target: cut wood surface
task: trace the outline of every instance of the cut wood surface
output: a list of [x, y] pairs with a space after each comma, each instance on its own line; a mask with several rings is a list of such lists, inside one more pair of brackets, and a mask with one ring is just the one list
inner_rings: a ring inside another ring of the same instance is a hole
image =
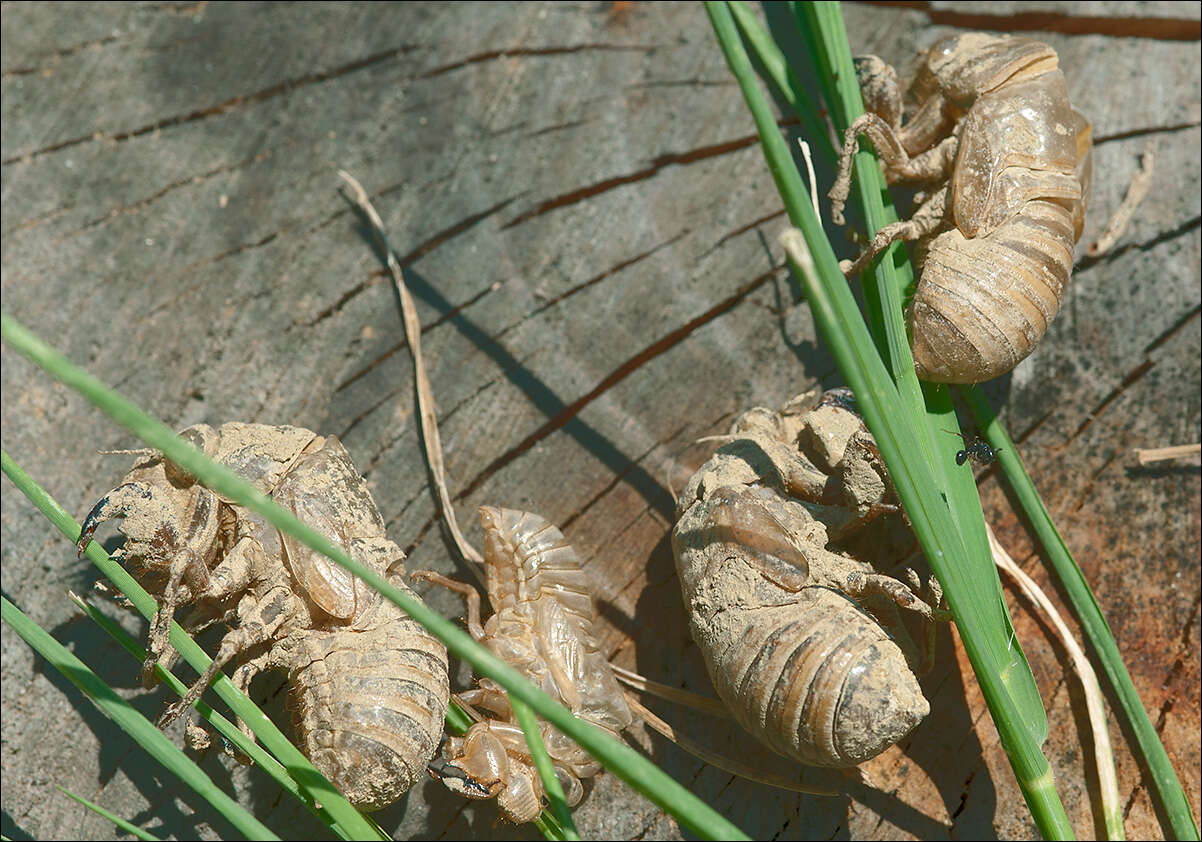
[[[297, 425], [339, 436], [364, 475], [409, 565], [465, 579], [440, 526], [417, 435], [412, 374], [395, 297], [369, 234], [338, 190], [338, 167], [362, 181], [384, 219], [419, 307], [453, 499], [470, 538], [479, 544], [479, 504], [535, 510], [564, 529], [596, 583], [604, 648], [619, 663], [659, 682], [713, 692], [687, 630], [669, 544], [674, 494], [715, 446], [696, 439], [722, 432], [741, 411], [840, 380], [785, 269], [776, 236], [786, 223], [748, 114], [699, 5], [619, 3], [436, 5], [62, 4], [4, 4], [2, 40], [2, 285], [4, 310], [172, 427], [234, 420]], [[1060, 316], [1032, 357], [988, 389], [1113, 629], [1139, 692], [1199, 813], [1200, 472], [1197, 461], [1140, 466], [1132, 450], [1200, 440], [1200, 92], [1196, 4], [909, 4], [844, 7], [852, 47], [907, 69], [916, 51], [963, 27], [1019, 30], [1056, 47], [1076, 107], [1093, 121], [1096, 142], [1092, 204], [1079, 254], [1106, 229], [1150, 141], [1157, 145], [1151, 190], [1113, 251], [1079, 261]], [[933, 712], [905, 741], [865, 767], [867, 787], [838, 773], [804, 770], [803, 781], [840, 786], [843, 797], [796, 796], [730, 777], [637, 728], [631, 738], [663, 768], [756, 838], [1032, 838], [1035, 829], [952, 628], [940, 632], [937, 666], [923, 681]], [[225, 838], [234, 831], [130, 742], [5, 626], [3, 630], [3, 834], [11, 838], [116, 838], [114, 828], [55, 790], [60, 784], [163, 836]], [[3, 448], [78, 518], [126, 472], [129, 458], [97, 451], [138, 446], [121, 428], [5, 346], [2, 352]], [[65, 591], [88, 592], [97, 574], [6, 480], [2, 496], [3, 592], [153, 718], [166, 696], [139, 688], [138, 666], [73, 609]], [[1048, 755], [1077, 834], [1092, 837], [1095, 782], [1080, 693], [1047, 626], [1011, 591], [1016, 628], [1049, 709]], [[376, 817], [396, 837], [528, 837], [533, 827], [496, 826], [495, 805], [465, 802], [431, 779]], [[609, 773], [590, 782], [575, 817], [585, 837], [681, 838], [678, 826]], [[201, 765], [282, 837], [319, 839], [326, 831], [261, 775], [209, 751]], [[647, 704], [691, 737], [749, 762], [790, 769], [728, 725], [654, 699]], [[1144, 770], [1111, 716], [1129, 839], [1162, 834]], [[981, 484], [989, 521], [1022, 567], [1057, 596], [1022, 524], [992, 476]], [[284, 725], [282, 679], [268, 676], [251, 688]], [[461, 600], [437, 588], [427, 598], [445, 616], [463, 616]], [[143, 639], [145, 623], [106, 603]]]

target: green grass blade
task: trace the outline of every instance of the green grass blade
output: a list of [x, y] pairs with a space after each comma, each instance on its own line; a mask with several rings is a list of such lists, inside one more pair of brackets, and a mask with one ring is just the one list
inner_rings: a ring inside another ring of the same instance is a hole
[[60, 792], [104, 818], [126, 832], [146, 842], [158, 842], [159, 838], [95, 803], [80, 796], [61, 786], [57, 786]]
[[818, 110], [794, 72], [788, 65], [784, 55], [761, 25], [751, 10], [742, 2], [731, 2], [730, 9], [752, 52], [764, 68], [778, 93], [789, 105], [800, 120], [806, 137], [819, 154], [832, 161], [837, 157], [825, 127], [818, 116]]
[[[945, 492], [954, 521], [959, 527], [973, 565], [972, 576], [981, 593], [985, 615], [973, 614], [972, 620], [1002, 631], [1002, 635], [991, 635], [994, 662], [1033, 740], [1041, 746], [1048, 736], [1046, 714], [1032, 672], [1014, 633], [997, 571], [992, 562], [978, 493], [970, 465], [955, 466], [951, 454], [955, 451], [945, 443], [949, 430], [958, 430], [948, 388], [937, 384], [920, 385], [915, 374], [902, 313], [899, 279], [891, 271], [898, 260], [909, 267], [902, 244], [896, 243], [893, 252], [877, 262], [875, 286], [866, 287], [866, 299], [881, 296], [876, 307], [884, 319], [894, 378], [904, 399], [913, 407], [925, 407], [928, 422], [924, 435], [918, 435], [939, 487]], [[818, 46], [818, 74], [837, 98], [830, 106], [837, 125], [843, 129], [865, 112], [838, 3], [815, 3], [792, 7], [800, 15]], [[856, 157], [856, 180], [860, 201], [872, 233], [896, 217], [874, 153], [861, 150]]]
[[[900, 317], [903, 295], [913, 284], [915, 278], [903, 244], [895, 242], [876, 262], [876, 266], [862, 274], [870, 330], [906, 401], [916, 413], [922, 405], [904, 326]], [[811, 60], [813, 74], [818, 80], [833, 123], [840, 138], [854, 119], [864, 112], [861, 94], [856, 79], [842, 19], [837, 4], [790, 3], [790, 6]], [[869, 142], [862, 137], [861, 147], [854, 160], [856, 177], [853, 187], [869, 235], [898, 219]]]
[[564, 840], [563, 830], [559, 826], [553, 815], [548, 811], [544, 810], [540, 815], [533, 823], [546, 839], [551, 840]]
[[1084, 577], [1055, 526], [1014, 444], [979, 387], [962, 390], [964, 397], [978, 427], [991, 446], [998, 451], [998, 464], [1064, 589], [1087, 639], [1093, 647], [1136, 739], [1137, 746], [1151, 774], [1154, 789], [1169, 821], [1173, 838], [1198, 840], [1199, 831], [1186, 794], [1135, 688], [1112, 633]]
[[449, 705], [446, 719], [447, 721], [447, 728], [458, 735], [462, 735], [466, 733], [474, 723], [472, 719], [465, 711], [452, 701]]
[[[1072, 832], [1053, 784], [1050, 769], [1013, 695], [1008, 628], [980, 621], [995, 611], [1000, 594], [972, 574], [989, 564], [989, 584], [998, 581], [989, 558], [980, 559], [978, 546], [971, 558], [944, 496], [938, 492], [935, 475], [922, 455], [932, 445], [919, 440], [930, 435], [926, 424], [914, 422], [884, 365], [838, 268], [831, 248], [808, 201], [767, 102], [757, 87], [752, 69], [725, 3], [708, 3], [707, 9], [723, 50], [755, 120], [769, 166], [792, 222], [801, 230], [805, 242], [793, 241], [794, 271], [802, 283], [819, 330], [856, 395], [862, 415], [873, 434], [921, 545], [942, 584], [961, 631], [961, 636], [1022, 789], [1043, 834], [1050, 838], [1069, 838]], [[800, 254], [808, 266], [796, 264]]]
[[[322, 808], [317, 806], [302, 793], [298, 785], [279, 762], [255, 742], [247, 738], [236, 725], [202, 701], [198, 701], [195, 708], [200, 716], [204, 719], [234, 748], [247, 756], [283, 789], [304, 804], [314, 815], [342, 838], [352, 838]], [[107, 633], [139, 664], [144, 662], [147, 652], [125, 630], [86, 601], [72, 594], [74, 602], [87, 616]], [[189, 688], [171, 672], [157, 664], [156, 672], [162, 682], [182, 698]]]
[[[338, 834], [361, 839], [388, 839], [375, 826], [354, 809], [254, 703], [246, 697], [220, 672], [210, 686], [225, 703], [251, 727], [260, 742], [277, 757], [300, 787], [306, 801], [320, 803], [339, 828]], [[4, 452], [0, 451], [3, 472], [69, 541], [74, 543], [80, 535], [80, 528], [73, 518]], [[158, 605], [121, 565], [111, 560], [97, 542], [91, 542], [85, 552], [90, 559], [147, 620], [153, 617]], [[177, 623], [172, 622], [170, 644], [199, 675], [207, 668], [211, 660]]]
[[[1024, 470], [1010, 481], [1063, 583], [1087, 633], [1100, 655], [1141, 747], [1176, 837], [1198, 839], [1198, 830], [1183, 790], [1138, 697], [1108, 629], [1081, 574], [1064, 545]], [[837, 64], [831, 88], [835, 97], [831, 110], [837, 126], [842, 130], [863, 110], [857, 85], [851, 84], [844, 50], [832, 48], [820, 51]], [[857, 156], [857, 182], [865, 214], [873, 229], [896, 218], [887, 202], [887, 195], [876, 164], [868, 165]], [[1016, 650], [1006, 678], [1022, 682], [1013, 686], [1016, 699], [1028, 698], [1021, 706], [1035, 738], [1042, 742], [1046, 733], [1046, 715], [1033, 687], [1024, 678], [1030, 668], [1022, 663], [1021, 652]], [[821, 44], [847, 42], [835, 4], [794, 4], [794, 8], [820, 33], [831, 32], [832, 36], [817, 39]], [[979, 508], [975, 487], [970, 488], [965, 480], [972, 472], [961, 470], [962, 479], [952, 491], [950, 502], [963, 513]], [[997, 421], [978, 388], [967, 389], [969, 405], [974, 404], [979, 425], [984, 431], [988, 418]], [[999, 423], [994, 447], [1014, 455], [1014, 464], [1022, 471], [1018, 452]], [[980, 518], [956, 517], [961, 524], [971, 524], [975, 534], [965, 539], [978, 545], [986, 539], [979, 529]], [[946, 429], [957, 429], [948, 400], [939, 401], [950, 408], [944, 416]], [[1000, 612], [1008, 631], [1012, 629], [1007, 611]], [[933, 386], [923, 386], [931, 408]], [[892, 289], [878, 276], [881, 292]], [[883, 214], [874, 199], [879, 197], [885, 201]], [[1009, 476], [1010, 470], [1003, 464], [1003, 472]], [[883, 309], [892, 310], [889, 302]]]
[[263, 516], [270, 523], [357, 575], [442, 640], [452, 654], [471, 664], [476, 673], [492, 679], [587, 750], [596, 759], [692, 831], [705, 838], [745, 839], [745, 834], [636, 751], [579, 718], [528, 682], [520, 673], [473, 640], [466, 632], [428, 608], [422, 602], [392, 586], [384, 577], [352, 559], [320, 533], [305, 524], [246, 481], [216, 463], [139, 408], [51, 348], [7, 314], [0, 314], [0, 334], [12, 347], [96, 405], [141, 439], [216, 493]]
[[201, 796], [248, 838], [271, 840], [279, 838], [212, 782], [205, 773], [153, 724], [135, 710], [87, 666], [29, 618], [4, 596], [0, 601], [3, 621], [9, 624], [27, 643], [82, 692], [111, 720], [143, 748], [149, 755]]
[[511, 700], [512, 708], [519, 724], [523, 731], [535, 766], [540, 776], [549, 801], [552, 813], [562, 832], [562, 838], [569, 840], [580, 840], [579, 834], [576, 829], [560, 783], [555, 773], [553, 765], [542, 739], [537, 720], [529, 707], [521, 701]]

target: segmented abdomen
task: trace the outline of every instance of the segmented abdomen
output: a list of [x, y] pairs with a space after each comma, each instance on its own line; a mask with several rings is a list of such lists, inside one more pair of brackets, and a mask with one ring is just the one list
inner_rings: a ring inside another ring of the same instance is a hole
[[309, 759], [358, 808], [369, 811], [389, 806], [425, 775], [425, 768], [441, 740], [449, 694], [446, 652], [439, 640], [389, 602], [380, 605], [380, 621], [367, 630], [308, 631], [302, 638], [290, 674], [291, 696], [295, 733]]
[[1072, 213], [1060, 204], [1047, 201], [1031, 201], [1015, 216], [985, 236], [967, 240], [957, 228], [940, 235], [931, 242], [909, 315], [914, 357], [920, 379], [942, 382], [978, 383], [1002, 375], [1031, 353], [1056, 314], [1071, 273], [1075, 239]]
[[846, 597], [825, 587], [806, 587], [788, 604], [751, 610], [721, 605], [707, 617], [696, 612], [690, 616], [695, 638], [710, 641], [702, 650], [718, 694], [729, 706], [742, 726], [780, 753], [813, 765], [844, 767], [864, 762], [899, 740], [924, 718], [929, 708], [902, 653], [878, 624]]
[[[565, 704], [577, 716], [618, 734], [632, 723], [632, 716], [606, 658], [601, 654], [593, 628], [594, 611], [589, 584], [577, 554], [558, 528], [539, 515], [510, 509], [480, 507], [480, 519], [485, 531], [484, 555], [489, 600], [495, 613], [486, 626], [486, 644], [512, 665], [525, 672], [528, 678]], [[547, 746], [555, 760], [589, 766], [588, 756], [565, 737]]]
[[552, 596], [570, 617], [586, 642], [595, 646], [593, 628], [594, 612], [589, 584], [577, 554], [557, 527], [539, 515], [506, 508], [481, 507], [480, 515], [485, 531], [485, 558], [489, 598], [494, 610], [524, 602], [536, 602], [540, 596]]
[[[770, 508], [786, 502], [763, 490], [720, 485], [686, 508], [673, 532], [673, 548], [693, 638], [704, 657], [714, 688], [742, 726], [780, 754], [811, 765], [843, 767], [865, 762], [899, 740], [924, 718], [930, 709], [904, 654], [876, 620], [833, 586], [857, 563], [813, 545], [802, 550]], [[797, 506], [797, 525], [806, 528], [805, 510]]]

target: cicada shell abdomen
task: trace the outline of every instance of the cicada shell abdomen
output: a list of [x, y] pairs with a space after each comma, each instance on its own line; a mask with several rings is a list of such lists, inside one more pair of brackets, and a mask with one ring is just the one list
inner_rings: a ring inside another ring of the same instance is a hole
[[[138, 463], [123, 484], [100, 499], [84, 523], [80, 545], [85, 547], [99, 523], [114, 517], [124, 518], [125, 558], [164, 603], [151, 630], [151, 653], [143, 669], [170, 662], [167, 632], [174, 606], [190, 604], [196, 609], [183, 623], [193, 631], [223, 620], [231, 624], [216, 660], [165, 717], [169, 722], [199, 697], [219, 667], [240, 660], [235, 676], [243, 690], [264, 668], [288, 671], [298, 741], [312, 762], [362, 809], [379, 809], [397, 800], [422, 774], [440, 739], [448, 697], [447, 658], [441, 643], [359, 578], [278, 530], [256, 513], [219, 496], [157, 454]], [[335, 436], [322, 437], [304, 428], [230, 422], [217, 429], [203, 424], [187, 428], [180, 435], [276, 500], [381, 576], [401, 567], [403, 552], [387, 537], [381, 517], [364, 480]]]
[[936, 185], [910, 220], [886, 226], [847, 271], [855, 271], [897, 239], [918, 240], [919, 279], [908, 319], [916, 371], [921, 380], [975, 384], [1004, 374], [1033, 351], [1058, 311], [1071, 274], [1075, 244], [1082, 232], [1091, 179], [1091, 126], [1071, 105], [1056, 53], [1050, 46], [1028, 38], [967, 33], [940, 40], [926, 52], [909, 91], [907, 120], [901, 124], [900, 95], [894, 71], [874, 56], [859, 60], [857, 73], [873, 114], [858, 118], [848, 130], [840, 176], [831, 192], [833, 217], [839, 219], [846, 195], [855, 135], [865, 131], [884, 153], [887, 179]]
[[993, 379], [1011, 370], [1034, 350], [1058, 311], [1071, 274], [1074, 244], [1072, 215], [1066, 208], [1048, 201], [1028, 202], [1023, 214], [1005, 222], [984, 238], [968, 239], [956, 228], [933, 239], [923, 264], [921, 279], [908, 314], [916, 369], [921, 379], [939, 382], [972, 383]]
[[[607, 661], [600, 651], [593, 627], [595, 614], [589, 583], [576, 552], [557, 527], [539, 515], [510, 509], [481, 507], [480, 516], [485, 532], [484, 556], [489, 598], [495, 612], [486, 625], [485, 643], [498, 655], [527, 673], [529, 678], [558, 699], [580, 717], [618, 734], [632, 723], [633, 717]], [[556, 734], [549, 749], [555, 758], [569, 764], [574, 756], [588, 757], [562, 734]]]
[[721, 487], [689, 506], [673, 531], [673, 545], [694, 639], [703, 654], [714, 687], [742, 726], [779, 753], [812, 765], [843, 767], [864, 762], [898, 741], [926, 716], [929, 708], [903, 653], [875, 619], [845, 595], [822, 582], [822, 571], [849, 563], [818, 546], [800, 547], [783, 522], [787, 517], [805, 533], [809, 515], [797, 504], [786, 505], [764, 489]]
[[441, 642], [389, 601], [382, 599], [368, 628], [360, 630], [311, 631], [299, 637], [290, 664], [291, 705], [296, 735], [303, 750], [318, 769], [358, 808], [369, 812], [392, 804], [421, 778], [442, 737], [449, 694], [446, 651]]
[[589, 642], [594, 642], [593, 628], [594, 610], [588, 581], [576, 552], [556, 526], [539, 515], [506, 508], [480, 507], [480, 519], [485, 531], [484, 553], [489, 599], [494, 611], [524, 603], [533, 603], [543, 596], [552, 597], [570, 617], [578, 632]]
[[970, 106], [964, 119], [950, 184], [950, 214], [956, 225], [929, 243], [909, 317], [913, 350], [920, 378], [942, 382], [981, 382], [1004, 374], [1033, 351], [1057, 313], [1069, 281], [1088, 194], [1091, 148], [1088, 123], [1070, 106], [1066, 82], [1051, 47], [1029, 39], [966, 35], [930, 52], [934, 75], [947, 94]]

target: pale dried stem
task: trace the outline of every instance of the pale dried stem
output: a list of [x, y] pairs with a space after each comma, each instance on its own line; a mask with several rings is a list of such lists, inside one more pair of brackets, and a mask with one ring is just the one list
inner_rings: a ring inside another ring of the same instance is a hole
[[633, 688], [672, 702], [687, 706], [712, 716], [730, 719], [731, 715], [724, 703], [713, 697], [705, 696], [650, 680], [639, 674], [611, 663], [611, 668], [619, 681]]
[[1094, 669], [1070, 630], [1044, 592], [1018, 565], [1001, 545], [987, 523], [987, 533], [995, 564], [1014, 579], [1028, 599], [1043, 611], [1056, 630], [1082, 683], [1090, 724], [1093, 734], [1103, 822], [1108, 838], [1118, 840], [1125, 839], [1122, 821], [1123, 809], [1119, 797], [1113, 752], [1110, 741], [1102, 692]]
[[816, 183], [816, 178], [809, 144], [803, 140], [799, 139], [798, 141], [807, 170], [809, 183], [809, 190], [816, 217], [821, 218], [820, 206]]
[[381, 220], [362, 186], [345, 171], [339, 170], [339, 174], [352, 190], [355, 203], [371, 222], [375, 233], [387, 256], [387, 263], [402, 305], [402, 314], [405, 333], [412, 355], [423, 444], [441, 508], [444, 521], [461, 556], [468, 561], [475, 575], [480, 578], [479, 568], [483, 563], [483, 558], [479, 551], [466, 540], [459, 528], [447, 487], [446, 475], [432, 391], [425, 369], [421, 348], [421, 328], [412, 297], [404, 281], [400, 266], [389, 243]]
[[1088, 255], [1094, 257], [1102, 255], [1112, 249], [1127, 228], [1137, 208], [1149, 191], [1155, 163], [1156, 140], [1152, 139], [1147, 142], [1142, 155], [1141, 166], [1132, 177], [1126, 194], [1120, 205], [1110, 219], [1104, 232], [1088, 249]]
[[799, 793], [824, 796], [834, 796], [843, 794], [832, 789], [804, 785], [782, 776], [774, 775], [715, 753], [679, 733], [671, 726], [645, 707], [631, 693], [624, 693], [627, 703], [650, 727], [690, 754], [708, 764], [736, 776], [784, 790]]
[[1147, 464], [1195, 455], [1202, 453], [1202, 443], [1191, 444], [1149, 449], [1134, 449], [1140, 464]]

